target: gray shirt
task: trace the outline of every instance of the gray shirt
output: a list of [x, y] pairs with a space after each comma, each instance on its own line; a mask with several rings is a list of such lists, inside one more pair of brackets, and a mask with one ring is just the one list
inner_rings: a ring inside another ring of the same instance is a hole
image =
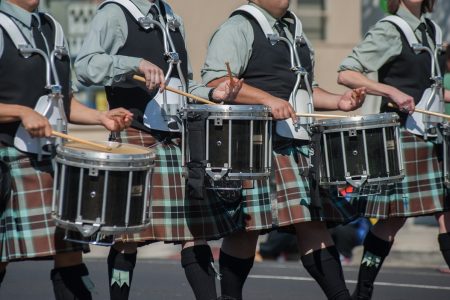
[[[376, 72], [384, 65], [392, 60], [401, 53], [403, 44], [402, 45], [401, 34], [395, 26], [390, 22], [377, 22], [374, 26], [365, 36], [362, 42], [357, 45], [349, 56], [345, 58], [339, 67], [337, 71], [351, 70], [364, 73]], [[405, 20], [414, 30], [414, 32], [420, 42], [422, 42], [422, 37], [418, 27], [425, 19], [423, 15], [419, 19], [406, 9], [400, 6], [396, 14]], [[428, 41], [433, 50], [434, 48], [434, 42], [428, 34]]]
[[[229, 62], [231, 71], [235, 77], [239, 77], [245, 72], [252, 53], [254, 34], [252, 26], [248, 19], [240, 15], [235, 15], [222, 24], [213, 35], [209, 43], [207, 55], [204, 66], [201, 71], [203, 82], [208, 83], [216, 79], [227, 76], [227, 72], [225, 62]], [[277, 20], [265, 10], [250, 2], [250, 4], [260, 10], [268, 20], [269, 24], [273, 27]], [[287, 38], [292, 42], [293, 36], [286, 26], [284, 28]], [[309, 41], [307, 41], [312, 54], [313, 65], [314, 67], [314, 52]], [[287, 18], [284, 21], [293, 23], [292, 19]], [[314, 82], [313, 86], [318, 86]]]
[[[120, 48], [124, 46], [128, 35], [128, 28], [126, 18], [123, 11], [119, 5], [107, 5], [101, 9], [98, 10], [91, 23], [89, 32], [85, 38], [84, 42], [75, 62], [75, 67], [78, 80], [86, 86], [95, 85], [130, 87], [136, 86], [137, 83], [130, 80], [126, 80], [130, 74], [137, 74], [139, 63], [144, 58], [126, 56], [117, 54]], [[201, 97], [208, 98], [208, 92], [212, 89], [197, 84], [193, 81], [192, 70], [189, 64], [188, 67], [189, 91]], [[160, 0], [156, 0], [154, 4], [147, 0], [129, 0], [146, 16], [150, 14], [149, 11], [152, 5], [158, 5]], [[180, 16], [175, 16], [181, 24], [180, 30], [184, 38], [185, 36], [184, 27]]]

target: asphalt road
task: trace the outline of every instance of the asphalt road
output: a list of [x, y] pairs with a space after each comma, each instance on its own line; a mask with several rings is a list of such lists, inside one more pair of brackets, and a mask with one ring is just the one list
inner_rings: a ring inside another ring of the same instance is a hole
[[[318, 286], [309, 276], [299, 263], [291, 262], [283, 263], [269, 262], [256, 263], [245, 286], [243, 298], [247, 300], [292, 299], [313, 300], [325, 298]], [[441, 274], [430, 268], [384, 268], [379, 276], [373, 300], [421, 300], [425, 299], [442, 300], [450, 300], [450, 275]], [[139, 260], [136, 269], [130, 299], [161, 299], [165, 300], [186, 299], [194, 299], [179, 262], [174, 260]], [[0, 289], [0, 299], [10, 300], [41, 299], [53, 299], [52, 287], [49, 274], [52, 264], [48, 261], [39, 261], [35, 262], [27, 262], [13, 263], [9, 265], [6, 277]], [[108, 299], [108, 290], [106, 276], [106, 265], [104, 260], [94, 259], [89, 259], [85, 261], [90, 271], [92, 281], [96, 284], [94, 299]], [[345, 267], [344, 269], [349, 289], [353, 290], [358, 271], [355, 267]]]

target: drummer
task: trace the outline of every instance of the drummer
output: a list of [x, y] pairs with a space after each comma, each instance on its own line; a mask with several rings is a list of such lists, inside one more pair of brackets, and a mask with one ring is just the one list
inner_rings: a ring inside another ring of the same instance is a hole
[[[245, 230], [241, 232], [225, 237], [221, 249], [219, 264], [222, 277], [221, 283], [222, 297], [242, 300], [242, 288], [253, 264], [258, 237], [262, 230], [293, 227], [295, 230], [302, 262], [305, 268], [321, 287], [328, 299], [349, 299], [349, 293], [345, 285], [338, 253], [324, 222], [334, 212], [337, 221], [342, 220], [337, 209], [324, 197], [321, 205], [313, 204], [311, 199], [307, 173], [309, 156], [308, 140], [297, 140], [281, 137], [274, 128], [273, 147], [274, 186], [270, 186], [264, 181], [257, 181], [254, 189], [244, 190], [243, 211], [245, 218]], [[216, 86], [228, 81], [227, 72], [223, 62], [229, 62], [233, 76], [244, 79], [244, 83], [234, 103], [239, 104], [265, 105], [271, 108], [274, 120], [287, 120], [291, 122], [297, 120], [296, 112], [288, 101], [296, 81], [296, 75], [291, 69], [290, 53], [286, 43], [280, 42], [273, 44], [266, 37], [256, 18], [246, 12], [239, 11], [234, 13], [214, 34], [210, 41], [206, 61], [202, 70], [202, 79], [210, 86]], [[289, 9], [289, 0], [253, 0], [248, 4], [262, 15], [262, 23], [266, 24], [281, 37], [286, 37], [292, 44], [295, 27], [295, 20]], [[346, 91], [343, 95], [329, 93], [313, 83], [313, 96], [314, 106], [322, 110], [333, 110], [350, 111], [359, 107], [365, 96], [365, 88]], [[302, 40], [295, 45], [302, 65], [307, 70], [309, 82], [314, 81], [314, 59], [312, 46], [302, 33]], [[305, 91], [307, 88], [304, 79], [300, 88]], [[276, 197], [271, 200], [270, 193], [275, 193]]]
[[[436, 138], [431, 136], [426, 139], [422, 135], [410, 133], [406, 123], [425, 91], [430, 85], [432, 59], [426, 51], [415, 53], [406, 39], [407, 32], [403, 32], [396, 23], [381, 20], [373, 27], [340, 65], [338, 83], [353, 88], [366, 86], [369, 93], [383, 97], [380, 112], [393, 111], [386, 104], [393, 101], [400, 109], [401, 129], [401, 143], [403, 150], [405, 177], [402, 182], [386, 186], [380, 195], [369, 196], [362, 201], [353, 200], [355, 206], [363, 216], [380, 219], [369, 232], [364, 243], [364, 252], [359, 272], [358, 283], [353, 299], [371, 299], [376, 277], [390, 251], [397, 233], [404, 224], [407, 217], [434, 215], [439, 223], [438, 241], [445, 260], [450, 266], [450, 215], [447, 211], [450, 207], [447, 191], [443, 182], [443, 176], [441, 150]], [[397, 16], [406, 23], [420, 43], [434, 51], [437, 43], [436, 39], [438, 28], [424, 14], [432, 11], [436, 0], [387, 0], [389, 14]], [[378, 71], [378, 81], [368, 79], [364, 74]], [[444, 72], [444, 53], [439, 55], [439, 64]], [[445, 97], [449, 101], [450, 92], [446, 90]]]
[[[49, 56], [55, 45], [55, 23], [49, 15], [37, 12], [39, 1], [19, 0], [11, 1], [5, 0], [0, 3], [1, 32], [0, 39], [0, 162], [3, 166], [1, 177], [4, 184], [6, 177], [10, 179], [9, 185], [1, 185], [0, 220], [0, 284], [5, 276], [7, 264], [11, 262], [34, 259], [54, 258], [54, 268], [50, 273], [56, 300], [91, 299], [91, 294], [87, 268], [82, 262], [82, 250], [86, 250], [79, 244], [63, 241], [63, 231], [56, 228], [51, 216], [53, 175], [51, 153], [39, 155], [40, 150], [35, 153], [19, 150], [14, 146], [19, 130], [24, 130], [23, 141], [28, 147], [24, 150], [33, 151], [41, 141], [52, 136], [52, 125], [46, 117], [34, 110], [39, 98], [49, 93], [46, 87], [46, 65], [42, 56], [34, 53], [27, 58], [20, 54], [14, 43], [19, 37], [25, 37], [31, 47], [36, 47]], [[107, 112], [100, 112], [86, 107], [76, 100], [71, 91], [70, 72], [70, 60], [66, 54], [61, 60], [56, 59], [57, 74], [61, 81], [64, 109], [70, 122], [81, 124], [102, 125], [109, 130], [121, 130], [131, 123], [132, 113], [120, 107]], [[35, 276], [40, 276], [44, 271], [39, 271]], [[65, 113], [55, 107], [61, 115]]]
[[[224, 210], [213, 201], [187, 199], [184, 192], [185, 180], [182, 175], [181, 154], [181, 133], [149, 129], [145, 123], [149, 118], [144, 117], [147, 105], [156, 105], [154, 98], [165, 81], [164, 76], [168, 72], [169, 64], [164, 57], [164, 49], [163, 36], [158, 27], [148, 28], [130, 13], [134, 9], [142, 19], [146, 18], [165, 24], [171, 20], [176, 20], [169, 24], [170, 34], [182, 63], [181, 74], [172, 74], [176, 79], [189, 78], [188, 86], [189, 92], [210, 100], [219, 102], [233, 100], [242, 83], [235, 79], [232, 89], [227, 81], [212, 89], [197, 84], [192, 81], [192, 74], [185, 47], [183, 22], [179, 16], [173, 14], [167, 2], [159, 0], [124, 0], [121, 4], [110, 2], [100, 7], [93, 19], [90, 29], [75, 63], [78, 79], [85, 85], [104, 85], [110, 107], [124, 106], [135, 114], [132, 125], [122, 136], [122, 141], [152, 148], [156, 155], [151, 184], [151, 225], [147, 230], [111, 247], [108, 259], [108, 267], [111, 299], [127, 299], [136, 261], [137, 242], [154, 241], [176, 241], [182, 243], [181, 259], [187, 278], [193, 289], [197, 299], [216, 299], [216, 292], [214, 282], [216, 274], [212, 267], [212, 252], [202, 239], [212, 238], [216, 239], [234, 230], [237, 226]], [[135, 74], [145, 77], [145, 86], [130, 78]], [[150, 111], [154, 118], [157, 113], [154, 106]]]

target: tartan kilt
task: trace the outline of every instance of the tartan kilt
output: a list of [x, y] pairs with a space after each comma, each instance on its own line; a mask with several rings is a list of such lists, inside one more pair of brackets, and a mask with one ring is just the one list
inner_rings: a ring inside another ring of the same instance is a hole
[[339, 223], [345, 223], [351, 220], [355, 214], [349, 203], [344, 198], [330, 197], [329, 191], [321, 190], [321, 197], [323, 209], [320, 210], [311, 206], [311, 201], [309, 185], [309, 180], [307, 174], [309, 167], [308, 161], [309, 151], [309, 146], [305, 145], [299, 146], [290, 146], [273, 150], [273, 164], [274, 176], [269, 180], [261, 180], [255, 181], [254, 189], [244, 189], [243, 211], [246, 230], [264, 230], [293, 225], [293, 224], [312, 221], [329, 221]]
[[447, 190], [444, 185], [442, 151], [442, 144], [437, 144], [432, 141], [425, 141], [422, 137], [412, 134], [402, 127], [401, 131], [401, 143], [403, 154], [405, 174], [405, 178], [400, 182], [379, 187], [377, 186], [363, 188], [360, 192], [363, 196], [352, 197], [352, 206], [363, 216], [383, 219], [391, 217], [406, 217], [427, 215], [449, 210], [450, 206], [450, 200], [448, 196]]
[[150, 203], [150, 226], [140, 233], [124, 235], [118, 239], [127, 242], [164, 241], [174, 242], [179, 241], [189, 241], [199, 239], [218, 239], [235, 231], [241, 227], [234, 211], [230, 211], [221, 200], [212, 196], [207, 199], [199, 200], [189, 200], [185, 198], [185, 179], [183, 175], [181, 145], [181, 138], [167, 139], [158, 139], [150, 134], [130, 127], [122, 133], [121, 139], [123, 143], [128, 143], [151, 148], [156, 152], [155, 162], [149, 186], [151, 198]]
[[88, 246], [69, 242], [63, 240], [65, 233], [63, 229], [57, 227], [51, 215], [53, 187], [53, 171], [51, 157], [44, 157], [39, 163], [34, 156], [25, 154], [14, 148], [0, 145], [0, 160], [4, 161], [9, 167], [12, 180], [12, 193], [8, 202], [1, 204], [0, 219], [0, 262], [49, 257], [59, 253], [88, 250]]

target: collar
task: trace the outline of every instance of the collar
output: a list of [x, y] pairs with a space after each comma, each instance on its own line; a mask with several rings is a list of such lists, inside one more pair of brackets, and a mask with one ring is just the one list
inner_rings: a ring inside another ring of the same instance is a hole
[[422, 14], [419, 20], [415, 15], [414, 15], [406, 8], [402, 6], [400, 6], [396, 14], [407, 22], [413, 30], [417, 30], [419, 25], [422, 23], [424, 23], [426, 24], [425, 16]]
[[155, 0], [153, 3], [148, 0], [131, 0], [141, 12], [145, 15], [147, 15], [153, 5], [156, 5], [158, 8], [159, 11], [160, 2], [159, 0]]
[[31, 29], [31, 25], [32, 13], [31, 13], [16, 5], [7, 1], [0, 1], [0, 11], [4, 12], [20, 22], [25, 26]]

